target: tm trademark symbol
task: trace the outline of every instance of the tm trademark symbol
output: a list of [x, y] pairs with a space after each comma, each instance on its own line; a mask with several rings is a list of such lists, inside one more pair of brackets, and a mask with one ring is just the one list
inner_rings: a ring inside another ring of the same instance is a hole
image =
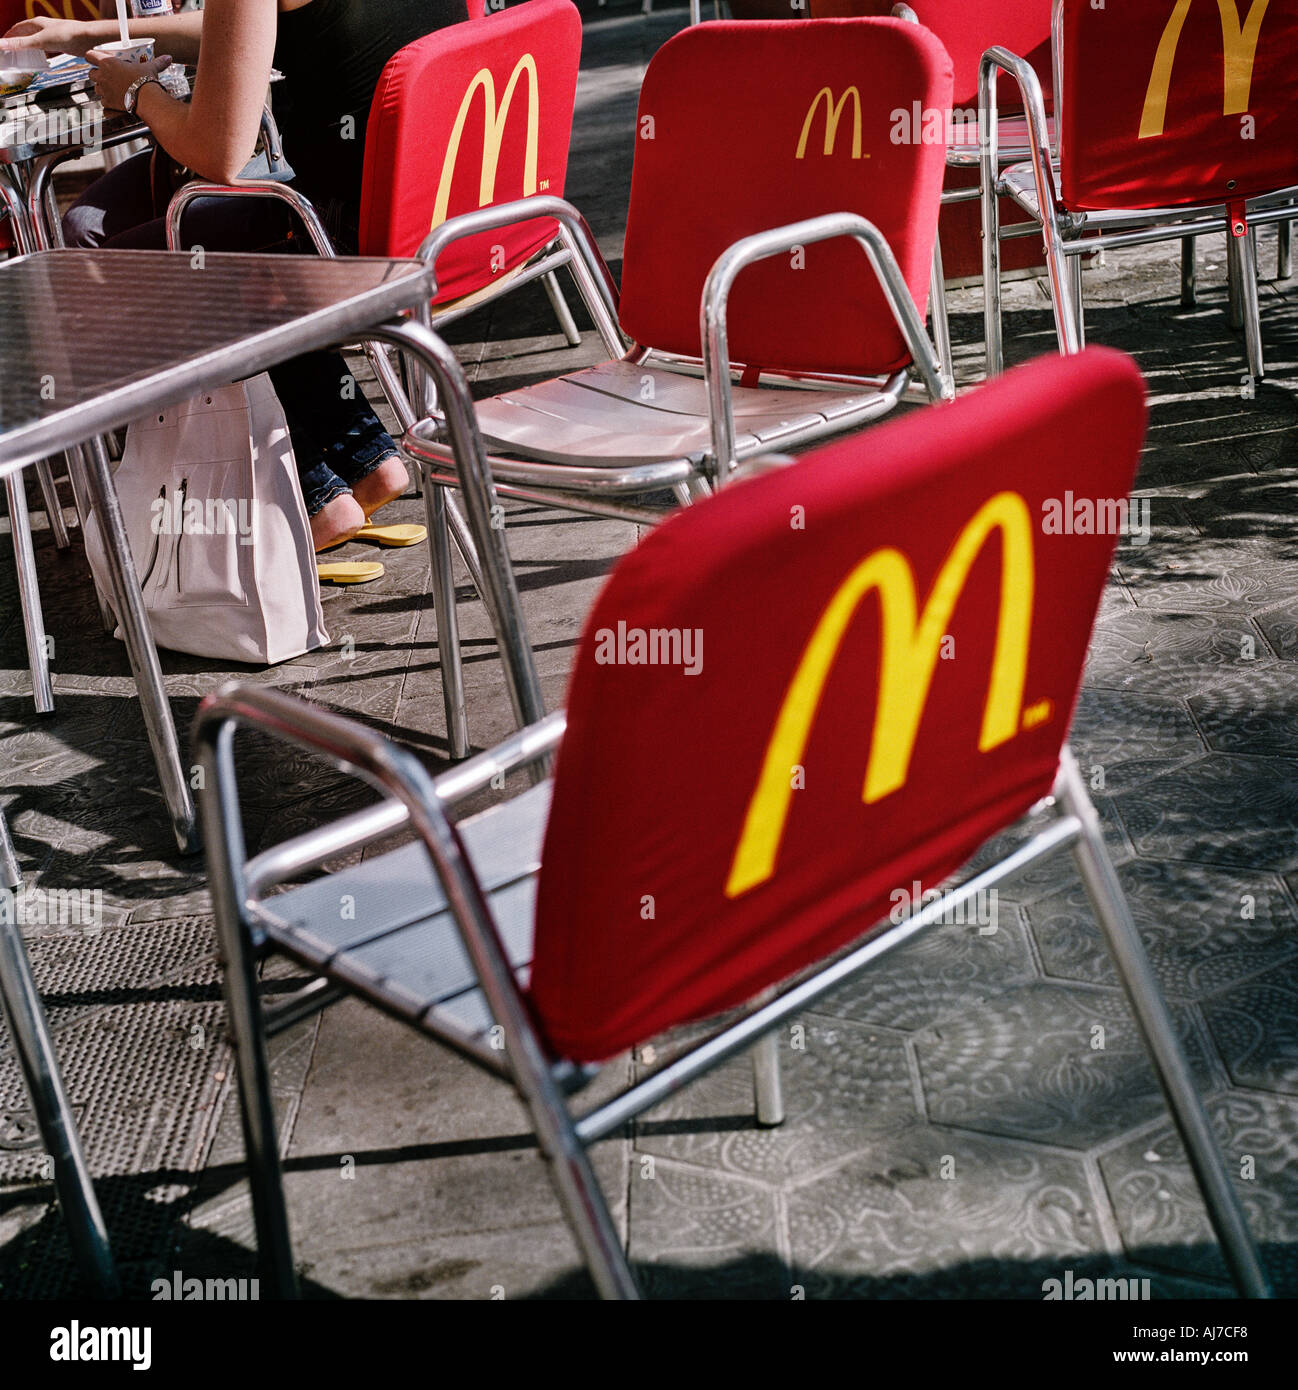
[[1026, 730], [1036, 727], [1050, 720], [1053, 715], [1053, 703], [1048, 697], [1040, 700], [1023, 710], [1021, 720], [1021, 729]]
[[550, 185], [550, 179], [539, 180], [538, 188], [541, 192], [548, 189]]

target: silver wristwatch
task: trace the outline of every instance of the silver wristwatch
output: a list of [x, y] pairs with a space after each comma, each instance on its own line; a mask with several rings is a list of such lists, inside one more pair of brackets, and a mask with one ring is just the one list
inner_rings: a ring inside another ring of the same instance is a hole
[[128, 114], [134, 114], [140, 90], [146, 85], [151, 83], [162, 85], [157, 76], [152, 74], [143, 74], [132, 82], [125, 91], [123, 98], [123, 109]]

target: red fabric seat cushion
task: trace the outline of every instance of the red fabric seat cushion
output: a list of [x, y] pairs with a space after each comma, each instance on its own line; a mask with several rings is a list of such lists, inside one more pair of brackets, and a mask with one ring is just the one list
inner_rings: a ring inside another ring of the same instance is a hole
[[[854, 940], [894, 908], [896, 889], [937, 883], [1051, 788], [1116, 537], [1088, 529], [1076, 499], [1124, 499], [1134, 475], [1145, 419], [1141, 376], [1127, 357], [1095, 348], [1078, 357], [1040, 359], [963, 398], [835, 444], [672, 517], [620, 563], [590, 614], [574, 673], [539, 886], [531, 997], [551, 1045], [573, 1059], [601, 1059], [671, 1027], [725, 1010]], [[869, 580], [881, 580], [893, 622], [885, 658], [881, 598]], [[1051, 501], [1067, 508], [1068, 528], [1049, 525]], [[906, 612], [912, 581], [917, 612]]]

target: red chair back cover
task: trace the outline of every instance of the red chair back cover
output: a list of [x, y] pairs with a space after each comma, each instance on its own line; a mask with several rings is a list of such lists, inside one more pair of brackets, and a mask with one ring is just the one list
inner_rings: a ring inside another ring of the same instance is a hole
[[34, 17], [70, 19], [79, 21], [96, 20], [101, 16], [98, 0], [0, 0], [0, 34], [4, 33], [15, 24]]
[[531, 994], [543, 1031], [562, 1056], [595, 1061], [677, 1025], [735, 1006], [864, 934], [898, 904], [897, 891], [937, 884], [1051, 788], [1116, 537], [1086, 522], [1127, 495], [1144, 433], [1143, 383], [1133, 362], [1110, 349], [1091, 349], [1077, 357], [1040, 359], [965, 397], [833, 445], [672, 517], [619, 564], [590, 615], [574, 673], [540, 880]]
[[[581, 18], [571, 0], [530, 0], [524, 4], [435, 32], [399, 51], [385, 68], [373, 99], [367, 134], [361, 208], [360, 251], [364, 255], [411, 257], [433, 227], [462, 213], [536, 193], [563, 195], [581, 43]], [[436, 304], [482, 289], [503, 272], [524, 262], [556, 234], [553, 221], [539, 219], [456, 243], [438, 260]]]
[[[1039, 76], [1049, 111], [1053, 84], [1051, 48], [1051, 0], [912, 0], [911, 6], [922, 25], [938, 36], [954, 64], [953, 103], [956, 107], [977, 109], [978, 67], [983, 51], [997, 44], [1029, 60]], [[856, 15], [888, 15], [893, 0], [810, 0], [810, 13], [814, 18]], [[997, 93], [1001, 110], [1021, 109], [1016, 87], [1003, 78]]]
[[[704, 279], [717, 258], [731, 243], [746, 235], [821, 214], [848, 211], [868, 217], [887, 238], [923, 314], [945, 161], [943, 144], [893, 140], [898, 112], [945, 110], [950, 104], [950, 63], [937, 39], [916, 26], [887, 19], [708, 22], [682, 30], [650, 62], [641, 93], [622, 276], [621, 318], [624, 329], [642, 345], [695, 356], [700, 354], [699, 308]], [[731, 359], [757, 367], [870, 374], [902, 366], [909, 358], [862, 250], [852, 241], [817, 243], [743, 271], [730, 298], [729, 321]]]
[[1095, 10], [1089, 0], [1063, 0], [1060, 119], [1061, 194], [1066, 205], [1080, 210], [1233, 201], [1298, 183], [1298, 142], [1293, 131], [1298, 102], [1298, 0], [1126, 0]]

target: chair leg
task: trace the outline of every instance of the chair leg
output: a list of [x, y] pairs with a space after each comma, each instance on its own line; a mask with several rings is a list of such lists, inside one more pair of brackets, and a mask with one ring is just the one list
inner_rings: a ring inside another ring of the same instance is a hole
[[1192, 237], [1182, 238], [1181, 249], [1181, 306], [1187, 309], [1195, 307], [1197, 300], [1197, 284], [1196, 239]]
[[995, 169], [990, 167], [988, 156], [985, 150], [981, 159], [980, 180], [983, 284], [984, 295], [985, 376], [989, 378], [1001, 374], [1004, 368], [1000, 271], [1000, 221]]
[[785, 1115], [781, 1082], [778, 1034], [772, 1031], [763, 1036], [751, 1051], [754, 1077], [755, 1111], [758, 1125], [764, 1127], [775, 1127], [784, 1123]]
[[559, 283], [556, 272], [552, 271], [542, 278], [542, 282], [562, 332], [569, 346], [579, 346], [581, 342], [581, 335], [576, 325]]
[[120, 1297], [120, 1289], [106, 1229], [82, 1150], [73, 1112], [64, 1089], [51, 1036], [17, 922], [0, 918], [0, 1012], [7, 1020], [47, 1156], [52, 1160], [58, 1202], [77, 1264], [94, 1295], [105, 1298]]
[[1245, 237], [1229, 237], [1228, 252], [1235, 271], [1240, 309], [1245, 337], [1248, 371], [1254, 381], [1261, 380], [1264, 374], [1257, 278], [1256, 241], [1256, 229], [1250, 229]]
[[595, 1176], [588, 1154], [580, 1145], [568, 1122], [565, 1127], [569, 1141], [560, 1146], [547, 1142], [542, 1126], [537, 1123], [538, 1137], [549, 1164], [558, 1199], [601, 1298], [608, 1300], [635, 1301], [641, 1296], [602, 1191]]
[[1083, 290], [1083, 273], [1082, 258], [1079, 254], [1067, 257], [1070, 265], [1070, 282], [1073, 300], [1074, 320], [1079, 350], [1085, 347], [1085, 332]]
[[36, 462], [35, 469], [42, 495], [44, 507], [57, 549], [67, 549], [70, 543], [65, 521], [52, 470], [48, 458]]
[[422, 484], [428, 534], [434, 607], [449, 751], [451, 758], [458, 761], [468, 756], [469, 740], [455, 589], [452, 565], [451, 540], [447, 520], [448, 499], [444, 488], [425, 481]]
[[[216, 893], [214, 885], [213, 902], [217, 934], [224, 967], [224, 985], [230, 1034], [235, 1054], [242, 1123], [259, 1252], [259, 1273], [272, 1297], [286, 1299], [298, 1296], [282, 1177], [267, 1051], [257, 986], [256, 962], [244, 927], [237, 917], [229, 893]], [[221, 833], [208, 827], [214, 838]]]
[[[110, 435], [95, 438], [67, 454], [75, 497], [84, 537], [86, 521], [93, 511], [88, 473], [95, 456], [104, 461], [106, 468], [108, 457], [107, 446]], [[98, 581], [92, 574], [92, 582], [104, 631], [111, 636], [116, 631], [118, 622], [108, 593], [101, 589]]]
[[27, 644], [35, 707], [38, 713], [49, 714], [55, 710], [49, 667], [46, 639], [23, 476], [19, 472], [6, 478], [5, 483], [19, 591]]
[[1044, 248], [1059, 350], [1062, 355], [1071, 355], [1081, 350], [1078, 335], [1078, 310], [1074, 301], [1073, 272], [1067, 263], [1071, 259], [1064, 252], [1053, 204], [1048, 202], [1049, 195], [1042, 190]]
[[1070, 754], [1065, 750], [1058, 789], [1064, 810], [1080, 819], [1084, 831], [1073, 847], [1074, 858], [1185, 1149], [1232, 1278], [1242, 1297], [1269, 1298], [1271, 1294], [1237, 1194], [1232, 1186], [1189, 1067], [1142, 944], [1128, 904], [1104, 844], [1099, 819]]
[[1234, 245], [1235, 239], [1228, 231], [1227, 235], [1226, 256], [1228, 298], [1228, 322], [1232, 330], [1239, 331], [1243, 326], [1244, 321], [1241, 295], [1240, 270]]
[[1292, 222], [1285, 221], [1278, 224], [1277, 261], [1277, 278], [1283, 280], [1290, 278], [1292, 274], [1291, 239]]
[[3, 812], [0, 809], [0, 886], [15, 890], [21, 886], [22, 880], [15, 850]]
[[949, 382], [954, 383], [954, 371], [942, 254], [939, 236], [935, 235], [930, 286], [930, 309], [934, 339], [941, 373]]

